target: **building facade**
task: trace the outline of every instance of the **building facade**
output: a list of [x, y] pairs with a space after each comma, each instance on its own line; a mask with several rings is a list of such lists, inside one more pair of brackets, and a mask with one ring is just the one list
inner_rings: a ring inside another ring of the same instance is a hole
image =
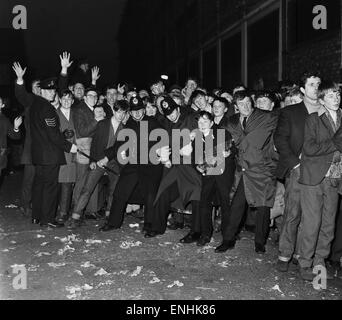
[[[251, 88], [276, 88], [279, 82], [287, 79], [296, 80], [304, 70], [313, 67], [319, 68], [324, 76], [340, 82], [342, 66], [341, 51], [341, 0], [138, 0], [140, 1], [128, 0], [119, 35], [120, 51], [120, 77], [132, 80], [141, 85], [163, 73], [168, 73], [171, 82], [183, 84], [187, 76], [196, 76], [203, 86], [209, 89], [220, 87], [230, 89], [239, 82]], [[134, 71], [139, 70], [139, 75]]]

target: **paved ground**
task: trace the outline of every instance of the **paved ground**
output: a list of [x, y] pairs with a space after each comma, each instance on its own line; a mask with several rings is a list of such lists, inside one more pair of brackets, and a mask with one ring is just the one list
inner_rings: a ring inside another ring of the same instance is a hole
[[[165, 235], [146, 240], [140, 230], [139, 220], [129, 216], [125, 220], [122, 230], [99, 234], [98, 227], [103, 221], [89, 221], [87, 225], [76, 232], [69, 231], [65, 228], [45, 232], [22, 216], [18, 208], [21, 172], [7, 177], [0, 193], [0, 299], [7, 299], [130, 299], [134, 300], [147, 299], [182, 299], [199, 300], [212, 299], [216, 300], [235, 299], [305, 299], [336, 300], [342, 298], [342, 279], [329, 280], [327, 290], [316, 291], [312, 284], [302, 281], [295, 266], [286, 274], [281, 274], [275, 270], [274, 263], [276, 259], [277, 249], [272, 238], [268, 243], [267, 252], [263, 257], [254, 252], [252, 234], [244, 231], [235, 249], [223, 254], [214, 254], [214, 248], [220, 243], [221, 237], [216, 233], [210, 245], [199, 249], [196, 244], [184, 245], [177, 242], [188, 230], [167, 231]], [[12, 287], [17, 274], [13, 273], [14, 265], [25, 265], [27, 272], [27, 290], [17, 290]]]

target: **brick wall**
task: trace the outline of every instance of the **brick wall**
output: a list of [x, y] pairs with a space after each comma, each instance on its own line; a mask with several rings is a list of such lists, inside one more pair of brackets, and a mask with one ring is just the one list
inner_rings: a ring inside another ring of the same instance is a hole
[[303, 44], [290, 52], [288, 56], [286, 70], [287, 71], [286, 76], [290, 79], [297, 79], [304, 70], [313, 66], [317, 66], [322, 73], [323, 76], [335, 81], [340, 81], [341, 49], [341, 39], [340, 32], [336, 32], [335, 34], [313, 42]]

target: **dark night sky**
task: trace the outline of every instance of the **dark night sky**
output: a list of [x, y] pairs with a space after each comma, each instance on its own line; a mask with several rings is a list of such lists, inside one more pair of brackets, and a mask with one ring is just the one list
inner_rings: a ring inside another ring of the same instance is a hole
[[19, 2], [12, 0], [0, 0], [0, 12], [1, 27], [5, 25], [10, 26], [13, 16], [12, 9], [17, 3], [27, 7], [28, 27], [24, 34], [26, 53], [28, 60], [28, 66], [39, 76], [54, 74], [59, 68], [59, 54], [64, 51], [70, 51], [73, 60], [84, 57], [89, 59], [91, 65], [99, 65], [102, 82], [115, 81], [118, 70], [118, 46], [116, 39], [121, 17], [126, 0], [23, 0]]

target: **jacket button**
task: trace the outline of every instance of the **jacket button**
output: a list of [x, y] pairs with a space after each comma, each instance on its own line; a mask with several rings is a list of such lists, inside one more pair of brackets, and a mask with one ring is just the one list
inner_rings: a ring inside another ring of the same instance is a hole
[[247, 170], [244, 168], [242, 168], [243, 173], [245, 171]]

